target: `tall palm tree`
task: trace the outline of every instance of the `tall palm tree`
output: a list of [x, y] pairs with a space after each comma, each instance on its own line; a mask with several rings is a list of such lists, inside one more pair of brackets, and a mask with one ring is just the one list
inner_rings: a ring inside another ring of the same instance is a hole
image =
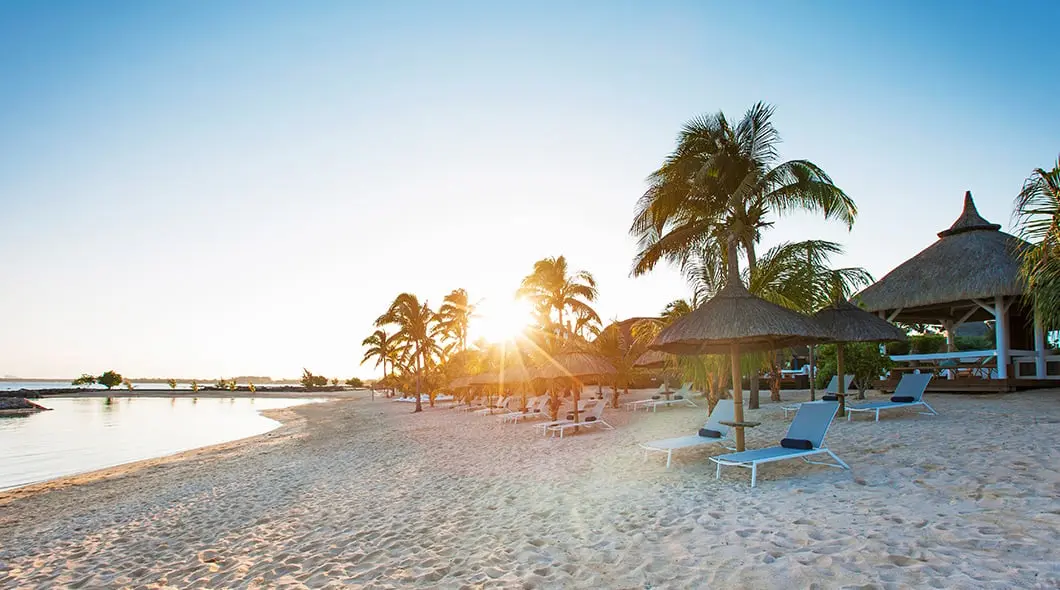
[[649, 272], [661, 259], [683, 265], [691, 258], [703, 252], [705, 244], [716, 244], [715, 252], [723, 252], [731, 237], [747, 257], [750, 268], [756, 267], [756, 245], [763, 229], [773, 226], [770, 216], [802, 211], [820, 212], [828, 219], [837, 219], [851, 227], [857, 212], [855, 204], [819, 166], [807, 160], [793, 160], [777, 164], [779, 135], [771, 120], [774, 108], [761, 102], [752, 107], [734, 128], [722, 113], [694, 118], [683, 126], [675, 149], [649, 178], [649, 188], [639, 201], [631, 231], [640, 244], [633, 271], [634, 276]]
[[458, 350], [463, 351], [467, 350], [467, 341], [468, 325], [473, 317], [477, 306], [469, 302], [468, 294], [465, 289], [460, 288], [452, 291], [444, 297], [438, 313], [440, 326], [444, 333], [455, 340], [458, 346]]
[[1026, 181], [1016, 200], [1013, 216], [1015, 229], [1019, 237], [1031, 243], [1032, 247], [1021, 253], [1021, 272], [1036, 310], [1045, 325], [1051, 328], [1060, 325], [1060, 156], [1052, 170], [1037, 168]]
[[[573, 333], [573, 329], [565, 324], [565, 314], [569, 311], [577, 317], [585, 317], [585, 322], [600, 321], [598, 315], [589, 304], [595, 301], [598, 293], [595, 280], [589, 272], [583, 270], [569, 274], [567, 262], [564, 256], [546, 258], [535, 262], [533, 272], [525, 277], [517, 292], [517, 296], [526, 298], [535, 304], [535, 309], [543, 311], [549, 319], [554, 311], [556, 314], [556, 323], [561, 339], [565, 340]], [[551, 326], [541, 326], [546, 329]]]
[[394, 336], [397, 343], [397, 347], [409, 370], [415, 374], [416, 388], [416, 403], [414, 412], [422, 412], [422, 407], [420, 398], [424, 376], [438, 347], [435, 337], [437, 333], [435, 326], [437, 316], [425, 302], [421, 304], [415, 295], [408, 293], [401, 293], [395, 298], [387, 312], [376, 320], [376, 326], [395, 325], [398, 329]]
[[374, 358], [376, 359], [375, 368], [382, 364], [383, 368], [383, 379], [386, 380], [388, 374], [387, 367], [388, 362], [393, 368], [397, 353], [394, 338], [388, 335], [386, 331], [382, 329], [378, 329], [362, 341], [362, 346], [368, 347], [360, 364], [362, 365]]
[[[634, 260], [633, 276], [649, 272], [661, 259], [676, 264], [684, 270], [701, 262], [720, 277], [727, 276], [727, 266], [738, 265], [738, 258], [729, 255], [729, 250], [743, 251], [752, 272], [757, 268], [756, 246], [763, 230], [774, 224], [770, 217], [800, 211], [820, 212], [827, 219], [836, 219], [851, 227], [857, 212], [855, 204], [819, 166], [807, 160], [794, 160], [778, 163], [779, 134], [771, 120], [774, 108], [760, 101], [753, 106], [734, 127], [722, 112], [692, 119], [682, 129], [675, 149], [649, 178], [649, 188], [639, 201], [630, 231], [637, 238], [640, 249]], [[756, 373], [751, 380], [751, 404], [756, 403], [758, 384]]]

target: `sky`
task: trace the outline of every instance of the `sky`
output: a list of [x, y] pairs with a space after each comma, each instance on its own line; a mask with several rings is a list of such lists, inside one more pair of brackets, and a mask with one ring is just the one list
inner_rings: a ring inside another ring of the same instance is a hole
[[847, 248], [835, 265], [865, 267], [878, 278], [929, 244], [958, 216], [964, 192], [970, 189], [983, 216], [1010, 229], [1011, 203], [1033, 168], [1053, 166], [1060, 152], [1057, 2], [409, 2], [62, 2], [14, 0], [0, 6], [0, 375], [63, 377], [115, 369], [131, 377], [297, 376], [303, 367], [328, 376], [378, 376], [371, 363], [361, 366], [361, 341], [398, 292], [414, 292], [435, 307], [451, 289], [464, 288], [488, 310], [506, 310], [520, 281], [542, 257], [565, 255], [571, 267], [593, 272], [601, 289], [596, 308], [605, 319], [650, 315], [690, 291], [676, 271], [661, 267], [645, 278], [628, 276], [636, 246], [628, 232], [635, 204], [688, 118], [719, 111], [736, 120], [757, 100], [774, 104], [783, 159], [806, 158], [820, 165], [859, 205], [854, 230], [807, 215], [784, 216], [763, 236], [763, 248], [785, 241], [824, 237]]

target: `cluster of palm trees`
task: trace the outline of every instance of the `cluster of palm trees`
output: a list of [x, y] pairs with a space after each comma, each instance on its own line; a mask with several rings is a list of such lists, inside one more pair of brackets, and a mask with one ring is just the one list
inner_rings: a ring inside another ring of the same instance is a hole
[[[601, 332], [599, 314], [591, 307], [598, 295], [595, 278], [587, 271], [571, 271], [564, 256], [546, 258], [536, 262], [517, 290], [515, 295], [533, 304], [534, 320], [515, 343], [479, 340], [469, 345], [468, 331], [478, 305], [471, 302], [465, 289], [456, 289], [446, 296], [437, 311], [411, 293], [400, 293], [375, 323], [376, 330], [362, 342], [366, 349], [362, 364], [374, 360], [377, 367], [382, 365], [384, 376], [379, 385], [427, 394], [432, 404], [435, 394], [458, 377], [498, 370], [503, 367], [542, 365], [548, 358], [567, 351], [587, 351], [591, 346], [588, 339]], [[420, 396], [416, 395], [416, 411], [422, 411]]]

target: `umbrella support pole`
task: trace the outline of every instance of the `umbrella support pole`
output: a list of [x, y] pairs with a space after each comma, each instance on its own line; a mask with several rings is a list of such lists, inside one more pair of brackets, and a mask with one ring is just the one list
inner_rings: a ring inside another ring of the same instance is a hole
[[837, 416], [842, 417], [846, 416], [845, 399], [846, 395], [845, 386], [844, 359], [844, 351], [845, 345], [842, 343], [837, 343], [836, 347], [837, 353], [837, 372], [839, 376], [837, 380], [837, 395], [839, 406]]
[[[730, 344], [731, 369], [733, 385], [732, 386], [734, 409], [734, 422], [739, 423], [744, 422], [741, 378], [740, 365], [740, 353], [738, 344]], [[735, 437], [736, 451], [741, 452], [745, 451], [744, 432], [744, 428], [738, 425], [735, 429]]]

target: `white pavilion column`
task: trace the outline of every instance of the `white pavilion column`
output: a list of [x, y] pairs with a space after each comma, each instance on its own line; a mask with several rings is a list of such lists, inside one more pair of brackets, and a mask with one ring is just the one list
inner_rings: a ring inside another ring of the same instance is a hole
[[998, 377], [1005, 380], [1008, 376], [1009, 350], [1009, 345], [1007, 311], [1003, 296], [996, 296], [994, 304], [996, 348], [998, 369]]
[[1036, 308], [1034, 311], [1034, 339], [1035, 353], [1036, 379], [1045, 379], [1047, 375], [1045, 356], [1045, 335], [1042, 320]]

